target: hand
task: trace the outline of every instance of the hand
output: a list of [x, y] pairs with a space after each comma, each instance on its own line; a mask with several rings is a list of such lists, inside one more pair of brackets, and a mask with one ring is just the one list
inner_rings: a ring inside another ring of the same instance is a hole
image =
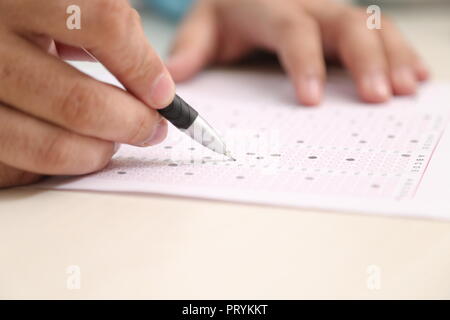
[[292, 80], [299, 101], [305, 105], [315, 105], [321, 102], [326, 71], [324, 59], [339, 60], [351, 73], [360, 97], [363, 101], [377, 103], [387, 101], [392, 95], [409, 95], [414, 93], [419, 82], [427, 79], [428, 71], [416, 54], [389, 19], [383, 18], [381, 30], [370, 30], [367, 26], [368, 15], [363, 10], [347, 5], [339, 4], [332, 0], [199, 0], [180, 28], [168, 65], [169, 70], [176, 81], [182, 81], [191, 77], [206, 66], [215, 63], [233, 62], [244, 57], [256, 49], [264, 49], [277, 54], [284, 68]]
[[[85, 174], [101, 169], [108, 163], [118, 143], [146, 146], [157, 144], [165, 138], [167, 131], [167, 122], [154, 110], [168, 105], [174, 97], [174, 83], [169, 73], [146, 39], [142, 30], [138, 13], [123, 0], [47, 0], [43, 1], [29, 0], [1, 0], [0, 5], [0, 102], [0, 187], [4, 187], [30, 183], [37, 180], [42, 175], [63, 175]], [[88, 58], [80, 48], [86, 48], [115, 75], [127, 91], [97, 81], [83, 74], [61, 60], [65, 58]], [[81, 8], [81, 30], [70, 30], [66, 25], [67, 7], [74, 4]]]

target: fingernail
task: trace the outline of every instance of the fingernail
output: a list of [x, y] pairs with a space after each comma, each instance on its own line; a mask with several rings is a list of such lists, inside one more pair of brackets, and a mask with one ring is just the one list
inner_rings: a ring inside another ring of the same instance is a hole
[[417, 83], [415, 75], [412, 69], [408, 67], [400, 67], [395, 70], [394, 70], [392, 75], [394, 84], [395, 84], [396, 88], [396, 93], [401, 94], [410, 94], [415, 92], [416, 91]]
[[164, 73], [155, 79], [150, 92], [150, 103], [152, 107], [160, 109], [165, 107], [169, 105], [172, 101], [174, 97], [175, 93], [175, 86], [173, 81], [169, 75]]
[[310, 106], [319, 104], [321, 100], [322, 96], [322, 81], [317, 77], [309, 76], [311, 77], [305, 77], [299, 80], [299, 98], [302, 103]]
[[418, 71], [420, 80], [426, 80], [430, 75], [429, 67], [422, 61], [424, 60], [418, 60], [416, 65], [417, 71]]
[[364, 77], [363, 82], [364, 92], [367, 93], [369, 99], [378, 102], [382, 100], [387, 100], [391, 95], [391, 90], [386, 77], [382, 72], [375, 72]]
[[142, 145], [144, 147], [152, 146], [158, 144], [164, 140], [167, 135], [168, 128], [167, 123], [167, 121], [162, 118], [161, 119], [157, 124], [150, 138], [143, 142]]

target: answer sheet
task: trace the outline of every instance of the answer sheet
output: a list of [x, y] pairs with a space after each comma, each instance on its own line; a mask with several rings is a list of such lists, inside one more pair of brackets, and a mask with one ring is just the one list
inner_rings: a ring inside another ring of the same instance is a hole
[[[283, 73], [274, 71], [230, 71], [218, 70], [205, 72], [189, 83], [178, 86], [177, 93], [194, 107], [215, 128], [221, 133], [236, 161], [231, 161], [204, 148], [170, 125], [167, 141], [155, 147], [141, 148], [123, 145], [107, 168], [97, 173], [81, 177], [58, 177], [44, 182], [42, 186], [63, 189], [148, 193], [231, 201], [367, 213], [450, 219], [449, 192], [430, 198], [435, 187], [450, 189], [450, 183], [446, 181], [428, 181], [424, 196], [416, 198], [436, 153], [450, 165], [450, 149], [439, 147], [449, 119], [450, 102], [449, 85], [425, 85], [415, 97], [397, 98], [386, 104], [374, 105], [359, 103], [351, 80], [342, 75], [332, 76], [327, 86], [325, 100], [319, 107], [302, 107], [296, 102], [291, 83]], [[89, 67], [86, 71], [98, 79], [116, 84], [116, 80], [106, 72]], [[445, 179], [444, 175], [435, 174], [433, 179]]]

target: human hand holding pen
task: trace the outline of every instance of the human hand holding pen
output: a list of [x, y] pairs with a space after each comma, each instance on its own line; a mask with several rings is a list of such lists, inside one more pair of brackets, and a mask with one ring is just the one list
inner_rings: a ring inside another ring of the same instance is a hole
[[[0, 187], [31, 183], [43, 175], [72, 175], [89, 173], [104, 168], [115, 151], [116, 142], [140, 146], [149, 146], [161, 142], [167, 134], [167, 122], [154, 109], [166, 107], [174, 98], [175, 88], [172, 78], [144, 35], [138, 13], [123, 0], [27, 0], [21, 1], [8, 0], [0, 2], [0, 92]], [[62, 61], [62, 59], [90, 59], [81, 48], [87, 49], [114, 74], [128, 91], [121, 90], [88, 77]], [[66, 8], [74, 3], [82, 9], [81, 30], [71, 30], [66, 27]]]

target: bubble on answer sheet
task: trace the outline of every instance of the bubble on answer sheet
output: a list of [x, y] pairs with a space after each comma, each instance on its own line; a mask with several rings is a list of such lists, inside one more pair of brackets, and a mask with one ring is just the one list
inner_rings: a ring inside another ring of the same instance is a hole
[[319, 157], [315, 156], [310, 156], [307, 158], [312, 159], [316, 159]]
[[243, 176], [237, 176], [236, 179], [241, 179], [239, 180], [246, 178]]
[[163, 148], [168, 149], [172, 149], [172, 146], [166, 146]]
[[123, 171], [118, 171], [117, 174], [122, 175], [128, 174], [126, 173], [128, 172]]
[[185, 175], [190, 176], [194, 175], [194, 173], [190, 172], [185, 172]]

